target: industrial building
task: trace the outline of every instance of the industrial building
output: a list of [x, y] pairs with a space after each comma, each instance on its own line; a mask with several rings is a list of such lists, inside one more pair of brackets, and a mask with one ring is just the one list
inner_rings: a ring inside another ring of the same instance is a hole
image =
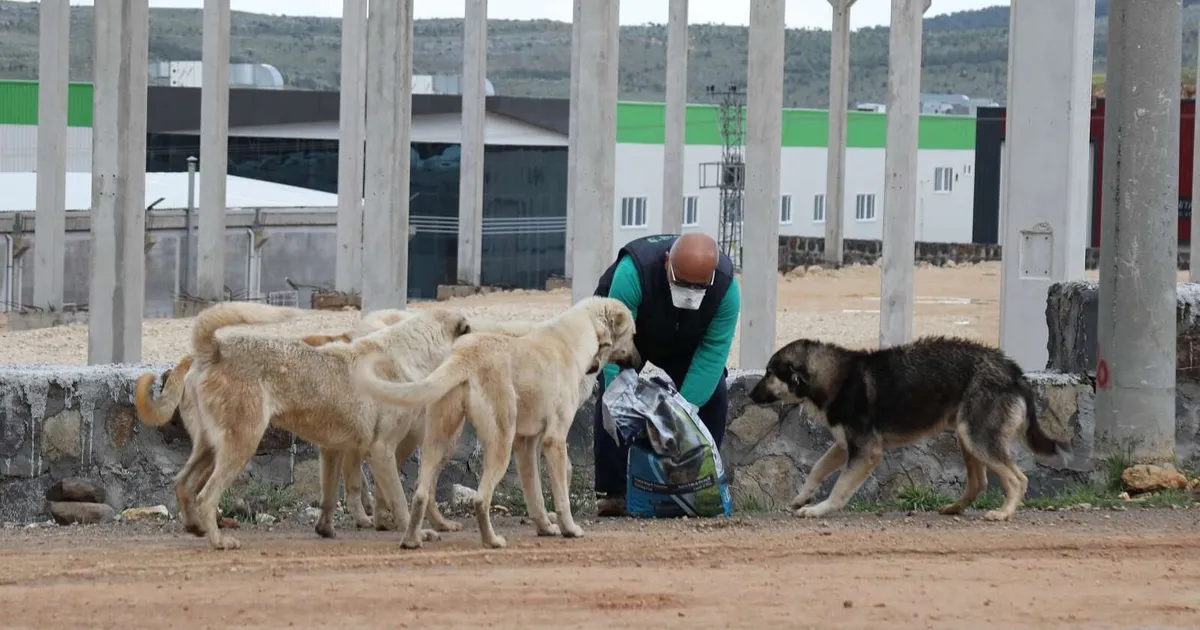
[[[563, 274], [566, 220], [568, 100], [488, 96], [487, 101], [483, 265], [483, 284], [513, 287], [541, 287], [549, 276]], [[337, 192], [337, 171], [339, 94], [334, 92], [234, 88], [230, 92], [229, 175], [331, 193]], [[409, 294], [414, 300], [433, 297], [437, 285], [455, 282], [461, 96], [417, 93], [413, 96], [411, 222], [416, 232], [410, 249]], [[921, 117], [917, 241], [971, 242], [974, 217], [976, 119], [963, 116], [927, 115]], [[618, 105], [616, 197], [613, 204], [614, 251], [629, 240], [661, 230], [665, 107], [659, 103], [625, 102]], [[781, 236], [820, 236], [824, 233], [827, 114], [824, 110], [787, 109], [783, 117], [781, 203], [777, 211]], [[885, 114], [858, 111], [849, 113], [845, 216], [846, 239], [880, 239], [882, 232]], [[688, 108], [684, 174], [684, 229], [717, 234], [721, 203], [717, 169], [730, 140], [722, 131], [719, 106], [694, 104]], [[200, 88], [151, 85], [148, 97], [147, 171], [185, 172], [188, 157], [199, 156]], [[31, 172], [36, 164], [37, 82], [0, 80], [0, 172]], [[91, 171], [91, 84], [75, 83], [69, 89], [68, 172]], [[326, 264], [304, 264], [311, 276], [291, 279], [318, 286], [333, 286], [335, 233], [332, 225], [313, 225], [301, 241], [297, 233], [295, 255], [330, 257]], [[288, 288], [264, 277], [259, 287], [265, 292]], [[284, 272], [270, 273], [271, 258], [262, 260], [265, 275], [282, 279]], [[328, 195], [315, 195], [307, 207], [328, 203]], [[228, 260], [227, 269], [244, 269], [245, 261]], [[231, 257], [247, 255], [243, 247], [228, 250]], [[33, 211], [6, 204], [0, 211]]]

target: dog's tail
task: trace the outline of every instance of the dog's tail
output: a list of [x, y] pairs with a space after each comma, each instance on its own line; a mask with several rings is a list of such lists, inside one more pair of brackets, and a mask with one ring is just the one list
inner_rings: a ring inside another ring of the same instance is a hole
[[415, 382], [401, 383], [382, 378], [376, 371], [378, 366], [388, 360], [378, 354], [359, 361], [355, 371], [355, 382], [370, 396], [380, 401], [395, 405], [410, 407], [424, 407], [442, 398], [457, 386], [468, 381], [471, 373], [452, 357], [445, 361], [424, 379]]
[[1022, 379], [1020, 385], [1020, 393], [1024, 403], [1026, 416], [1025, 440], [1030, 450], [1037, 454], [1048, 456], [1058, 456], [1066, 467], [1072, 456], [1070, 443], [1057, 440], [1048, 435], [1040, 425], [1037, 412], [1035, 395], [1031, 386]]
[[218, 361], [220, 352], [215, 335], [220, 328], [237, 325], [275, 323], [291, 320], [303, 314], [300, 309], [250, 302], [222, 302], [206, 308], [195, 319], [192, 332], [193, 359], [201, 365]]
[[190, 355], [185, 355], [166, 373], [160, 397], [154, 400], [151, 391], [151, 386], [156, 377], [153, 373], [144, 373], [136, 380], [134, 400], [136, 412], [141, 422], [149, 426], [163, 426], [170, 421], [181, 402], [184, 394], [184, 379], [190, 368], [193, 360]]

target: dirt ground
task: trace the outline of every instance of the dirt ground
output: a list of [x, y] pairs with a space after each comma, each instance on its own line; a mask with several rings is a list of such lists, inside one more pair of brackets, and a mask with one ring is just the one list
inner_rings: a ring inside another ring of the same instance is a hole
[[[776, 348], [800, 337], [815, 338], [860, 348], [874, 348], [878, 343], [881, 269], [873, 266], [854, 266], [835, 271], [815, 270], [811, 273], [780, 276], [777, 295]], [[962, 336], [993, 344], [999, 343], [1000, 262], [950, 268], [920, 267], [915, 270], [914, 335], [918, 336], [937, 334]], [[0, 314], [0, 364], [42, 363], [83, 365], [87, 362], [87, 325], [80, 324], [28, 331], [6, 331], [4, 317]], [[441, 302], [415, 303], [414, 308], [439, 306], [463, 309], [469, 314], [500, 319], [545, 319], [570, 306], [570, 292], [560, 291], [516, 291]], [[189, 350], [191, 318], [174, 319], [147, 319], [143, 325], [143, 360], [153, 363], [170, 363]], [[316, 312], [285, 324], [255, 327], [255, 332], [293, 336], [316, 333], [337, 333], [351, 328], [360, 314], [353, 312]], [[740, 333], [734, 340], [728, 366], [737, 367]], [[1043, 325], [1044, 314], [1035, 312], [1029, 316]], [[1095, 270], [1087, 272], [1090, 279], [1099, 278]], [[1186, 272], [1180, 272], [1180, 281], [1186, 281]]]
[[964, 516], [841, 514], [819, 522], [772, 516], [666, 522], [584, 521], [585, 539], [538, 538], [515, 518], [499, 519], [497, 528], [509, 538], [507, 550], [483, 550], [473, 525], [419, 551], [401, 551], [396, 534], [342, 528], [336, 540], [321, 540], [305, 525], [245, 528], [236, 532], [244, 547], [232, 552], [211, 552], [203, 541], [181, 533], [178, 523], [0, 529], [0, 627], [13, 628], [479, 628], [888, 628], [1184, 628], [1200, 624], [1200, 510], [1020, 512], [1012, 523], [984, 523], [976, 512]]

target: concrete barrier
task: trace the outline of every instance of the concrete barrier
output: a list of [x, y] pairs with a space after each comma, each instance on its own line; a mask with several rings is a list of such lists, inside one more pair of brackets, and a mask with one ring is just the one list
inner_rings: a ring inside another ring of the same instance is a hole
[[[159, 429], [141, 425], [132, 408], [132, 385], [145, 370], [161, 374], [168, 365], [122, 365], [118, 366], [5, 366], [0, 369], [0, 520], [22, 522], [47, 519], [44, 493], [54, 482], [70, 476], [85, 477], [103, 484], [113, 508], [164, 504], [175, 509], [171, 480], [190, 454], [190, 441], [178, 419]], [[734, 498], [761, 506], [784, 506], [832, 439], [826, 429], [797, 406], [755, 406], [746, 397], [761, 373], [730, 373], [730, 426], [721, 452], [732, 474]], [[1088, 377], [1049, 373], [1030, 374], [1039, 394], [1039, 414], [1048, 431], [1072, 439], [1077, 459], [1063, 469], [1036, 464], [1025, 449], [1017, 449], [1018, 461], [1030, 476], [1030, 495], [1047, 494], [1090, 471], [1093, 387]], [[945, 434], [921, 444], [891, 452], [861, 490], [860, 497], [890, 498], [907, 485], [927, 485], [958, 493], [965, 476], [954, 436]], [[315, 500], [319, 494], [317, 450], [283, 431], [269, 430], [247, 472], [277, 484], [290, 484], [302, 500]], [[454, 483], [476, 487], [482, 452], [469, 425], [439, 483], [438, 500], [448, 500]], [[568, 438], [578, 488], [591, 487], [594, 398], [582, 406]], [[416, 476], [416, 458], [403, 465], [404, 484], [410, 491]], [[1194, 437], [1196, 410], [1188, 407], [1191, 430]], [[511, 470], [509, 488], [520, 487]], [[829, 479], [822, 490], [827, 493], [834, 480]]]

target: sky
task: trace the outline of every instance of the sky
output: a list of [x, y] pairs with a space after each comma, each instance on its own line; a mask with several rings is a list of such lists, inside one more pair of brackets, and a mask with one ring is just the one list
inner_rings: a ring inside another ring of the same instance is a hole
[[[550, 19], [569, 22], [572, 16], [572, 0], [489, 0], [489, 17], [493, 19]], [[231, 0], [232, 10], [260, 13], [306, 16], [341, 17], [342, 0]], [[689, 8], [689, 22], [747, 25], [750, 0], [691, 0]], [[786, 23], [788, 28], [830, 28], [831, 10], [828, 0], [789, 0], [786, 9]], [[620, 22], [624, 25], [667, 22], [668, 0], [625, 0], [620, 7]], [[886, 25], [889, 20], [890, 0], [858, 0], [851, 12], [852, 28]], [[415, 19], [463, 17], [464, 0], [415, 0]], [[933, 0], [928, 16], [1009, 4], [1009, 0]], [[204, 0], [150, 0], [150, 7], [201, 8]], [[91, 1], [71, 0], [71, 5], [92, 5]]]

